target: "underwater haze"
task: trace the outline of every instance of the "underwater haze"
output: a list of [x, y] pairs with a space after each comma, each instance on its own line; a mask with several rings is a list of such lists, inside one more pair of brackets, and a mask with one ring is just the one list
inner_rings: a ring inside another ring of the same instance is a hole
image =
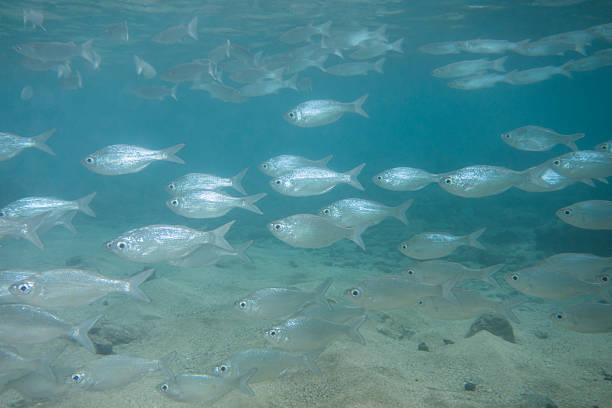
[[609, 96], [612, 92], [612, 4], [609, 0], [441, 1], [410, 0], [61, 1], [0, 1], [1, 108], [0, 119], [0, 407], [159, 407], [202, 406], [273, 408], [339, 407], [478, 408], [607, 407], [612, 397], [612, 282], [612, 152]]

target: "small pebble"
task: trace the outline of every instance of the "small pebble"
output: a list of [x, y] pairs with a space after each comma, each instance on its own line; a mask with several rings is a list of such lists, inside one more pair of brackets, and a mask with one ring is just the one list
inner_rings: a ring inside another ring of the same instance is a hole
[[469, 382], [468, 382], [464, 384], [464, 387], [465, 391], [475, 391], [476, 389], [476, 384]]
[[443, 343], [446, 345], [454, 344], [456, 343], [452, 340], [448, 339], [443, 339]]
[[426, 352], [430, 351], [429, 348], [425, 342], [420, 342], [418, 346], [418, 351], [426, 351]]

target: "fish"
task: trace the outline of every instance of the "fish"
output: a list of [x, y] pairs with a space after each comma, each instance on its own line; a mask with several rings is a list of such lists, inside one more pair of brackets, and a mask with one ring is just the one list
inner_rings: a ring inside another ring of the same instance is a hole
[[104, 244], [107, 250], [122, 258], [137, 262], [151, 263], [178, 259], [187, 256], [204, 244], [211, 244], [230, 251], [234, 250], [225, 239], [225, 235], [235, 221], [231, 221], [212, 231], [201, 231], [178, 225], [151, 225], [131, 230]]
[[330, 37], [329, 30], [332, 24], [331, 20], [317, 26], [310, 24], [306, 26], [296, 27], [284, 33], [280, 37], [280, 41], [286, 44], [296, 44], [307, 41], [310, 41], [311, 37], [315, 35], [320, 35], [326, 37]]
[[369, 119], [369, 115], [363, 110], [362, 106], [369, 94], [365, 94], [353, 102], [345, 103], [332, 100], [309, 100], [298, 105], [289, 111], [284, 115], [284, 119], [290, 123], [300, 127], [314, 127], [326, 125], [335, 122], [341, 118], [346, 112], [355, 113]]
[[160, 75], [161, 79], [168, 82], [178, 83], [185, 82], [199, 82], [209, 75], [211, 68], [210, 61], [200, 59], [192, 62], [180, 64], [169, 69]]
[[95, 65], [96, 59], [92, 46], [94, 40], [89, 40], [77, 46], [74, 42], [62, 43], [64, 42], [36, 42], [20, 44], [13, 46], [14, 51], [29, 58], [40, 60], [46, 62], [52, 61], [57, 62], [64, 62], [70, 60], [75, 57], [80, 57]]
[[457, 89], [466, 90], [474, 90], [479, 89], [490, 88], [494, 86], [498, 83], [505, 81], [508, 74], [486, 73], [481, 73], [470, 76], [465, 77], [461, 77], [447, 83], [447, 86]]
[[50, 367], [50, 363], [58, 357], [62, 350], [58, 352], [54, 351], [41, 358], [29, 359], [8, 348], [0, 347], [0, 389], [7, 383], [22, 377], [28, 373], [35, 372], [52, 381], [56, 379]]
[[25, 58], [20, 61], [20, 65], [26, 69], [33, 71], [54, 71], [57, 73], [57, 77], [61, 78], [69, 75], [72, 71], [70, 64], [70, 61], [44, 61], [36, 59], [29, 58]]
[[493, 311], [505, 316], [514, 322], [519, 324], [519, 320], [512, 310], [512, 307], [518, 306], [518, 301], [509, 301], [505, 302], [497, 301], [484, 297], [476, 292], [456, 288], [451, 291], [458, 302], [451, 302], [443, 297], [435, 296], [426, 296], [418, 300], [416, 305], [417, 309], [427, 316], [432, 318], [444, 320], [461, 320], [470, 319], [484, 312]]
[[590, 283], [606, 283], [605, 277], [607, 273], [608, 268], [612, 268], [612, 257], [600, 257], [592, 254], [580, 253], [560, 253], [544, 259], [534, 266], [522, 269], [526, 273], [542, 273], [552, 275], [558, 274], [567, 275], [578, 280]]
[[376, 225], [388, 217], [394, 217], [406, 225], [408, 224], [405, 213], [410, 207], [414, 200], [410, 199], [395, 207], [390, 207], [377, 202], [358, 198], [349, 198], [334, 202], [327, 206], [320, 209], [317, 214], [328, 218], [341, 226], [354, 228], [365, 225], [369, 226]]
[[579, 150], [574, 142], [585, 137], [585, 133], [578, 133], [566, 135], [558, 133], [551, 129], [540, 127], [541, 126], [528, 125], [501, 134], [501, 138], [506, 144], [519, 150], [530, 151], [548, 151], [558, 144], [564, 144], [574, 151]]
[[423, 45], [418, 48], [420, 52], [428, 54], [437, 55], [459, 54], [462, 50], [461, 49], [461, 42], [457, 41], [450, 41], [448, 42], [439, 42], [427, 44]]
[[573, 179], [579, 180], [591, 185], [593, 178], [602, 180], [612, 175], [612, 154], [605, 151], [578, 150], [580, 151], [570, 152], [549, 161], [552, 169], [560, 174]]
[[486, 54], [500, 54], [509, 51], [515, 51], [519, 49], [522, 43], [516, 43], [505, 40], [483, 39], [473, 39], [475, 40], [460, 41], [458, 45], [459, 50], [464, 52]]
[[279, 91], [286, 88], [297, 90], [297, 75], [295, 75], [286, 80], [266, 80], [246, 85], [238, 89], [239, 93], [244, 97], [252, 97], [263, 96], [271, 94], [275, 94]]
[[383, 74], [383, 67], [386, 59], [381, 57], [378, 61], [374, 62], [367, 62], [347, 63], [339, 64], [328, 67], [324, 69], [325, 72], [332, 75], [341, 76], [352, 76], [367, 75], [371, 71]]
[[17, 200], [7, 205], [0, 209], [0, 218], [6, 218], [14, 220], [22, 220], [45, 214], [52, 212], [60, 212], [79, 211], [92, 217], [96, 216], [94, 212], [89, 205], [97, 193], [94, 192], [74, 201], [64, 200], [52, 197], [28, 197]]
[[217, 376], [225, 378], [237, 377], [256, 368], [256, 371], [250, 379], [251, 383], [267, 381], [276, 379], [286, 374], [290, 369], [297, 368], [306, 368], [316, 375], [322, 375], [313, 358], [308, 354], [295, 354], [279, 350], [267, 349], [250, 349], [238, 353], [234, 355], [227, 360], [219, 363], [215, 366], [214, 371]]
[[175, 154], [186, 146], [183, 144], [179, 144], [160, 150], [150, 150], [142, 147], [122, 144], [107, 146], [87, 156], [81, 160], [81, 164], [91, 171], [98, 174], [105, 175], [121, 175], [135, 173], [139, 172], [147, 167], [152, 163], [156, 161], [167, 161], [182, 164], [186, 163]]
[[[283, 75], [289, 75], [296, 74], [307, 70], [312, 67], [317, 68], [325, 73], [324, 63], [327, 61], [328, 55], [324, 54], [319, 56], [315, 58], [310, 58], [294, 59], [288, 62], [288, 64], [284, 66]], [[297, 76], [295, 80], [296, 89], [297, 91]]]
[[371, 40], [359, 44], [359, 48], [348, 56], [354, 60], [365, 60], [381, 56], [385, 54], [389, 51], [392, 51], [403, 54], [402, 45], [405, 38], [401, 38], [391, 43], [381, 41]]
[[196, 190], [187, 192], [179, 196], [170, 199], [166, 201], [167, 207], [177, 214], [190, 218], [199, 218], [197, 219], [222, 217], [234, 208], [242, 208], [260, 215], [264, 213], [254, 204], [263, 198], [268, 194], [264, 193], [241, 197], [235, 197], [215, 191], [203, 190]]
[[245, 195], [247, 194], [241, 183], [249, 168], [245, 168], [237, 174], [230, 178], [226, 178], [204, 173], [189, 173], [167, 184], [166, 191], [172, 194], [180, 194], [197, 190], [206, 190], [217, 191], [225, 188], [230, 187], [242, 194]]
[[243, 84], [250, 84], [262, 81], [269, 80], [282, 80], [282, 77], [284, 69], [283, 67], [273, 70], [269, 70], [263, 67], [251, 67], [247, 68], [241, 69], [230, 74], [230, 79], [235, 82]]
[[315, 167], [303, 167], [291, 170], [274, 179], [270, 180], [269, 184], [273, 189], [282, 194], [294, 197], [301, 197], [325, 194], [339, 184], [347, 184], [359, 190], [363, 191], [364, 189], [357, 178], [366, 163], [363, 163], [353, 169], [345, 173], [339, 173], [325, 168]]
[[379, 173], [372, 178], [372, 181], [378, 186], [385, 189], [395, 191], [417, 191], [427, 186], [432, 183], [439, 181], [440, 175], [438, 174], [433, 174], [420, 169], [407, 167], [395, 167]]
[[327, 164], [333, 157], [333, 155], [329, 155], [319, 160], [310, 160], [300, 156], [290, 155], [280, 155], [271, 158], [259, 164], [258, 169], [265, 174], [272, 177], [278, 177], [295, 169], [307, 167], [317, 167], [323, 169], [328, 169]]
[[467, 198], [480, 198], [500, 194], [517, 184], [524, 182], [525, 177], [524, 173], [502, 167], [485, 165], [476, 165], [467, 167], [440, 175], [438, 185], [451, 194]]
[[569, 330], [581, 333], [607, 333], [612, 332], [612, 305], [599, 303], [581, 303], [579, 304], [567, 305], [557, 310], [550, 315], [551, 320], [557, 324]]
[[612, 60], [609, 56], [594, 55], [582, 58], [568, 61], [561, 66], [565, 71], [574, 72], [582, 72], [593, 71], [605, 67], [612, 65]]
[[343, 238], [347, 238], [354, 242], [365, 251], [365, 245], [361, 237], [363, 229], [345, 228], [323, 217], [310, 214], [296, 214], [270, 223], [266, 226], [275, 237], [288, 244], [294, 247], [303, 248], [320, 248], [328, 246]]
[[123, 21], [123, 22], [107, 26], [103, 32], [104, 36], [113, 40], [128, 42], [129, 40], [129, 32], [128, 28], [127, 21]]
[[55, 133], [56, 129], [54, 128], [32, 137], [24, 137], [9, 133], [4, 132], [0, 132], [0, 161], [4, 161], [12, 158], [16, 156], [24, 150], [33, 147], [49, 154], [55, 156], [55, 152], [47, 144], [47, 140]]
[[16, 238], [24, 238], [39, 248], [44, 250], [44, 245], [41, 241], [37, 232], [45, 220], [45, 214], [27, 219], [21, 219], [15, 220], [7, 219], [4, 217], [0, 217], [0, 238], [8, 236]]
[[362, 316], [355, 319], [347, 324], [340, 324], [316, 318], [304, 316], [299, 316], [288, 320], [281, 325], [264, 330], [264, 337], [268, 342], [277, 347], [293, 352], [299, 352], [303, 353], [312, 352], [323, 350], [340, 338], [348, 338], [357, 343], [364, 345], [366, 344], [365, 340], [358, 331], [359, 327], [365, 322], [367, 316]]
[[431, 75], [438, 78], [453, 78], [469, 76], [491, 70], [501, 72], [505, 72], [504, 64], [507, 58], [508, 57], [500, 57], [500, 58], [493, 60], [482, 59], [461, 61], [453, 63], [437, 68], [432, 71]]
[[150, 360], [124, 355], [107, 355], [91, 362], [84, 366], [79, 368], [65, 379], [65, 384], [73, 385], [83, 390], [92, 391], [105, 391], [111, 389], [123, 387], [139, 380], [148, 373], [161, 370], [161, 363], [157, 360]]
[[[368, 41], [386, 42], [387, 40], [385, 34], [387, 26], [383, 25], [375, 30], [369, 31], [366, 29], [350, 30], [334, 33], [331, 43], [323, 41], [321, 47], [321, 48], [325, 48], [348, 49], [359, 46]], [[326, 40], [324, 37], [322, 40]]]
[[23, 20], [24, 28], [28, 22], [32, 23], [32, 27], [35, 31], [36, 27], [38, 27], [42, 30], [46, 32], [47, 30], [43, 25], [44, 19], [44, 15], [42, 11], [33, 9], [27, 9], [23, 8]]
[[41, 309], [26, 305], [10, 305], [0, 305], [0, 344], [15, 346], [25, 344], [33, 344], [44, 343], [59, 337], [70, 338], [78, 343], [90, 352], [95, 353], [95, 348], [87, 333], [103, 315], [99, 315], [85, 320], [76, 325], [62, 320], [56, 316]]
[[240, 93], [239, 90], [223, 84], [214, 81], [212, 82], [205, 82], [197, 83], [193, 84], [190, 89], [195, 90], [200, 90], [207, 91], [212, 98], [218, 99], [224, 102], [237, 103], [242, 103], [247, 102], [248, 98]]
[[594, 150], [599, 151], [610, 152], [610, 148], [612, 147], [612, 140], [602, 143], [599, 144], [595, 146]]
[[59, 86], [67, 90], [77, 90], [83, 88], [83, 83], [82, 76], [78, 70], [73, 74], [69, 74], [64, 76], [59, 82]]
[[111, 293], [124, 293], [149, 304], [149, 299], [139, 286], [153, 274], [154, 269], [148, 269], [134, 276], [128, 280], [121, 280], [109, 279], [97, 273], [78, 269], [51, 269], [25, 278], [15, 282], [8, 287], [8, 291], [21, 303], [48, 308], [85, 306]]
[[170, 97], [178, 102], [176, 91], [177, 93], [178, 84], [171, 88], [168, 88], [164, 86], [146, 86], [137, 88], [132, 90], [132, 93], [139, 97], [143, 99], [158, 100], [163, 100], [167, 97]]
[[495, 287], [500, 287], [493, 275], [506, 265], [499, 264], [480, 269], [470, 268], [458, 263], [439, 260], [430, 260], [413, 265], [402, 272], [405, 279], [423, 284], [432, 285], [441, 285], [453, 279], [457, 284], [469, 280], [479, 280], [487, 283]]
[[587, 201], [578, 202], [566, 207], [564, 207], [556, 211], [557, 217], [568, 224], [578, 228], [594, 230], [612, 230], [612, 201], [600, 200], [589, 200]]
[[577, 181], [562, 175], [554, 171], [551, 167], [550, 163], [546, 162], [539, 165], [527, 169], [522, 172], [525, 176], [523, 182], [514, 185], [515, 188], [529, 192], [544, 192], [561, 190]]
[[59, 380], [72, 371], [74, 367], [60, 366], [54, 365], [50, 368], [55, 378], [51, 379], [37, 371], [33, 371], [28, 374], [5, 384], [3, 389], [12, 389], [16, 391], [27, 401], [34, 402], [39, 404], [56, 400], [68, 391], [70, 387]]
[[461, 246], [470, 246], [479, 249], [485, 249], [478, 239], [487, 228], [483, 228], [464, 236], [456, 236], [446, 233], [426, 232], [415, 235], [410, 239], [399, 244], [398, 249], [405, 255], [414, 259], [425, 260], [444, 257], [449, 255]]
[[174, 44], [182, 41], [185, 36], [188, 36], [194, 40], [198, 40], [197, 28], [198, 26], [198, 17], [196, 16], [186, 25], [182, 24], [175, 26], [170, 27], [155, 35], [152, 39], [155, 42], [162, 44]]
[[544, 81], [549, 79], [555, 75], [562, 75], [568, 78], [572, 78], [571, 74], [562, 67], [564, 66], [546, 66], [521, 71], [515, 70], [507, 74], [504, 78], [504, 82], [513, 85], [525, 85]]
[[155, 77], [157, 73], [154, 67], [150, 64], [141, 58], [135, 55], [133, 57], [137, 75], [143, 75], [143, 77], [147, 79], [151, 79]]
[[340, 304], [330, 299], [327, 299], [327, 305], [323, 305], [319, 303], [308, 303], [290, 317], [305, 316], [325, 320], [337, 323], [346, 323], [349, 321], [361, 316], [367, 315], [367, 311], [363, 307], [346, 305]]
[[578, 46], [574, 43], [553, 38], [545, 38], [537, 41], [533, 41], [525, 40], [519, 43], [519, 45], [515, 51], [519, 54], [527, 56], [562, 56], [568, 51], [576, 51], [582, 55], [586, 55], [586, 51]]
[[169, 260], [168, 263], [177, 266], [191, 268], [195, 268], [217, 264], [224, 256], [236, 256], [246, 263], [252, 264], [252, 260], [247, 255], [246, 250], [253, 244], [253, 239], [244, 243], [234, 246], [233, 250], [224, 249], [211, 244], [204, 244], [188, 255], [182, 258]]
[[279, 288], [275, 287], [260, 289], [234, 302], [234, 307], [249, 316], [267, 319], [273, 319], [288, 316], [296, 311], [301, 307], [308, 303], [317, 303], [323, 306], [331, 309], [325, 297], [326, 292], [332, 284], [333, 280], [328, 278], [311, 292], [307, 292], [296, 288]]

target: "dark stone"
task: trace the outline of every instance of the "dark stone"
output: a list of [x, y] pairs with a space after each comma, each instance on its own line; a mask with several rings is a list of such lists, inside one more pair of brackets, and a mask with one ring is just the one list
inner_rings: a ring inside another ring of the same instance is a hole
[[506, 318], [492, 313], [485, 313], [474, 321], [466, 335], [466, 338], [472, 336], [482, 330], [485, 330], [511, 343], [516, 343], [516, 339], [515, 339], [512, 326]]
[[94, 346], [96, 353], [96, 354], [103, 355], [107, 355], [114, 354], [113, 347], [113, 345], [109, 343], [102, 343], [94, 342]]
[[122, 344], [127, 344], [139, 338], [140, 337], [134, 329], [122, 327], [103, 320], [95, 325], [89, 332], [89, 336], [96, 345], [101, 344], [103, 348], [107, 345], [114, 346]]
[[418, 348], [417, 346], [418, 351], [423, 351], [428, 352], [430, 351], [429, 348], [425, 342], [421, 342], [420, 344], [419, 342]]
[[444, 346], [445, 345], [449, 345], [454, 344], [456, 343], [452, 340], [448, 339], [443, 339]]
[[464, 390], [467, 391], [475, 391], [476, 389], [476, 384], [475, 384], [471, 382], [468, 382], [464, 384]]

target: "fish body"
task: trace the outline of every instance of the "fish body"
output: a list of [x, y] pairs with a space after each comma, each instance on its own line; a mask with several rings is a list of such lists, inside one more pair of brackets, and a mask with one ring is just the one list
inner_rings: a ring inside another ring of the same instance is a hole
[[134, 173], [138, 172], [149, 166], [153, 162], [161, 160], [184, 164], [184, 161], [175, 154], [186, 145], [180, 144], [161, 150], [151, 150], [137, 146], [120, 144], [105, 147], [89, 155], [81, 160], [82, 165], [93, 172], [104, 175], [120, 175]]
[[576, 203], [558, 210], [556, 214], [561, 220], [573, 226], [584, 229], [597, 230], [608, 230], [612, 229], [612, 201], [598, 200], [590, 200]]
[[504, 63], [507, 57], [502, 57], [495, 60], [482, 59], [461, 61], [453, 63], [437, 68], [432, 71], [432, 76], [440, 78], [454, 78], [474, 75], [482, 72], [492, 70], [500, 72], [505, 72]]
[[229, 178], [226, 178], [204, 173], [189, 173], [169, 183], [166, 187], [166, 191], [172, 194], [180, 194], [196, 190], [206, 190], [217, 191], [221, 189], [230, 187], [242, 194], [247, 195], [241, 183], [248, 169], [247, 167], [233, 177]]
[[95, 218], [95, 214], [89, 206], [90, 203], [96, 195], [96, 193], [92, 193], [84, 197], [73, 201], [69, 201], [51, 197], [28, 197], [17, 200], [0, 209], [0, 217], [15, 220], [23, 221], [30, 218], [53, 212], [60, 213], [75, 211], [80, 211]]
[[24, 376], [32, 372], [37, 372], [49, 379], [54, 379], [53, 373], [49, 367], [49, 363], [56, 358], [58, 353], [53, 353], [48, 357], [36, 359], [28, 359], [11, 350], [0, 347], [0, 388], [2, 388], [6, 383]]
[[151, 79], [155, 77], [157, 73], [154, 67], [143, 59], [135, 55], [133, 57], [136, 68], [137, 75], [143, 75], [143, 77], [147, 79]]
[[45, 142], [55, 133], [56, 129], [51, 129], [37, 136], [31, 137], [24, 137], [4, 132], [0, 132], [0, 161], [11, 159], [20, 153], [25, 149], [33, 147], [52, 155], [56, 155], [53, 151]]
[[480, 280], [488, 283], [496, 287], [499, 287], [498, 283], [494, 280], [493, 275], [501, 269], [504, 265], [502, 264], [494, 265], [486, 268], [478, 269], [469, 268], [459, 263], [437, 260], [431, 260], [418, 263], [403, 271], [403, 274], [407, 280], [429, 285], [442, 285], [451, 280], [458, 284], [459, 283], [470, 280]]
[[260, 215], [264, 214], [254, 203], [258, 201], [267, 195], [266, 193], [257, 194], [243, 197], [234, 197], [216, 191], [202, 190], [195, 190], [182, 194], [181, 196], [169, 199], [166, 204], [172, 211], [180, 215], [190, 218], [214, 218], [222, 216], [226, 214], [234, 208], [242, 208]]
[[405, 213], [412, 204], [413, 200], [411, 199], [396, 207], [390, 207], [374, 201], [356, 198], [349, 198], [334, 202], [318, 211], [318, 215], [326, 217], [340, 225], [353, 228], [363, 226], [371, 226], [379, 223], [388, 217], [395, 217], [403, 223], [408, 224]]
[[407, 167], [398, 167], [386, 170], [378, 174], [372, 178], [373, 182], [380, 187], [388, 190], [397, 191], [416, 191], [421, 189], [434, 182], [438, 182], [440, 176], [437, 174], [432, 174], [420, 169]]
[[466, 198], [477, 198], [490, 196], [500, 194], [516, 184], [523, 182], [525, 177], [523, 173], [502, 167], [483, 165], [477, 165], [475, 166], [470, 166], [442, 175], [438, 184], [449, 193]]
[[404, 38], [401, 38], [392, 43], [389, 43], [385, 41], [370, 40], [359, 44], [359, 48], [348, 56], [350, 58], [356, 60], [365, 60], [378, 57], [383, 55], [390, 51], [393, 51], [399, 53], [403, 53], [402, 46]]
[[341, 76], [352, 76], [367, 75], [371, 71], [383, 74], [383, 66], [385, 62], [385, 58], [382, 58], [375, 62], [366, 62], [346, 63], [334, 65], [329, 67], [325, 68], [325, 72], [332, 75]]
[[354, 102], [344, 103], [332, 100], [312, 100], [301, 103], [295, 108], [287, 112], [284, 117], [288, 122], [300, 127], [314, 127], [326, 125], [334, 122], [338, 120], [347, 112], [356, 113], [369, 119], [369, 115], [361, 107], [369, 95], [365, 94]]
[[507, 315], [513, 321], [518, 322], [518, 319], [511, 310], [508, 304], [483, 297], [480, 293], [465, 290], [458, 288], [451, 290], [458, 302], [451, 302], [443, 297], [435, 296], [427, 296], [422, 298], [417, 301], [417, 308], [427, 316], [432, 318], [444, 320], [461, 320], [470, 319], [484, 312], [491, 311], [498, 312], [503, 315]]
[[122, 355], [108, 355], [93, 361], [85, 366], [80, 368], [65, 379], [65, 383], [74, 385], [84, 390], [93, 391], [105, 391], [111, 389], [123, 387], [137, 381], [150, 372], [156, 371], [160, 369], [160, 362], [156, 360], [150, 360]]
[[[236, 377], [232, 376], [227, 378], [219, 376], [190, 374], [171, 375], [166, 382], [159, 385], [159, 389], [163, 395], [170, 399], [181, 402], [194, 403], [205, 403], [217, 401], [233, 390], [237, 389], [250, 396], [255, 395], [248, 385], [250, 379], [256, 371], [253, 369]], [[169, 373], [169, 370], [161, 368]]]
[[474, 90], [479, 89], [490, 88], [494, 86], [498, 83], [505, 81], [508, 74], [486, 73], [479, 73], [481, 74], [470, 75], [472, 76], [461, 77], [452, 81], [448, 82], [447, 85], [452, 88], [464, 90]]
[[450, 42], [441, 42], [426, 44], [419, 47], [419, 51], [425, 53], [435, 55], [439, 55], [458, 54], [462, 51], [461, 46], [461, 42], [457, 41], [452, 41]]
[[560, 134], [551, 129], [545, 128], [538, 126], [528, 125], [530, 126], [524, 126], [502, 134], [501, 139], [507, 144], [519, 150], [530, 151], [547, 151], [559, 144], [564, 144], [574, 151], [578, 150], [575, 141], [584, 138], [584, 133], [569, 134], [569, 135]]
[[561, 75], [572, 78], [570, 73], [563, 68], [563, 66], [546, 66], [519, 71], [513, 71], [505, 75], [504, 81], [512, 85], [525, 85], [544, 81], [549, 79], [555, 75]]
[[185, 82], [197, 82], [201, 81], [203, 77], [209, 75], [210, 65], [210, 61], [204, 60], [200, 60], [192, 62], [185, 63], [175, 66], [166, 71], [160, 75], [161, 79], [168, 82], [178, 83]]
[[29, 58], [35, 59], [47, 62], [51, 61], [60, 62], [67, 61], [75, 57], [81, 57], [94, 64], [95, 56], [91, 47], [93, 41], [90, 40], [78, 46], [73, 42], [64, 43], [60, 42], [35, 42], [23, 44], [16, 44], [13, 48], [16, 52]]
[[286, 80], [278, 79], [266, 80], [246, 85], [239, 89], [239, 93], [244, 97], [252, 97], [263, 96], [276, 93], [281, 90], [287, 88], [297, 90], [297, 76], [296, 75]]
[[310, 303], [301, 308], [293, 315], [290, 317], [302, 316], [306, 316], [343, 324], [356, 318], [362, 316], [367, 315], [367, 311], [363, 307], [357, 306], [345, 305], [333, 302], [328, 299], [328, 305], [323, 305], [319, 303]]
[[366, 163], [364, 163], [345, 173], [339, 173], [325, 168], [315, 167], [303, 167], [291, 170], [270, 181], [270, 186], [275, 190], [282, 194], [297, 197], [311, 196], [323, 194], [333, 189], [336, 185], [344, 183], [363, 191], [364, 189], [359, 182], [357, 178]]
[[449, 255], [461, 246], [469, 246], [480, 249], [485, 249], [478, 240], [486, 228], [482, 228], [468, 235], [462, 236], [455, 236], [450, 234], [444, 233], [427, 232], [418, 234], [408, 240], [401, 243], [398, 248], [403, 254], [414, 259], [425, 260], [444, 257]]
[[272, 177], [278, 177], [292, 170], [305, 167], [317, 167], [323, 169], [327, 169], [327, 164], [333, 157], [333, 155], [327, 156], [319, 160], [310, 160], [300, 156], [290, 155], [280, 155], [271, 158], [264, 162], [260, 163], [258, 167], [263, 173]]
[[195, 40], [198, 40], [197, 28], [198, 24], [198, 17], [196, 16], [186, 25], [182, 24], [175, 26], [170, 27], [155, 35], [152, 40], [155, 42], [162, 44], [174, 44], [182, 41], [185, 36], [188, 36]]
[[550, 163], [546, 162], [540, 165], [526, 169], [522, 172], [525, 176], [523, 182], [514, 185], [514, 187], [524, 191], [533, 192], [544, 192], [561, 190], [577, 181], [575, 180], [560, 174], [553, 170]]
[[57, 73], [57, 77], [60, 78], [66, 76], [72, 72], [71, 67], [69, 61], [44, 61], [30, 58], [26, 58], [20, 61], [20, 65], [26, 69], [33, 71], [54, 71]]
[[607, 268], [612, 268], [612, 257], [602, 257], [591, 254], [581, 253], [561, 253], [546, 258], [536, 265], [523, 270], [532, 271], [539, 270], [543, 273], [547, 273], [551, 275], [558, 274], [565, 274], [582, 281], [594, 283], [598, 283], [602, 280], [600, 278]]
[[582, 58], [568, 61], [562, 65], [563, 69], [570, 72], [582, 72], [593, 71], [605, 67], [612, 65], [612, 59], [608, 56], [596, 55], [593, 55]]
[[612, 332], [612, 305], [599, 303], [583, 303], [579, 304], [567, 305], [551, 314], [551, 320], [556, 323], [565, 328], [576, 332], [585, 333], [607, 333]]
[[319, 35], [329, 37], [329, 30], [332, 23], [331, 20], [327, 22], [317, 26], [310, 24], [307, 26], [297, 27], [290, 30], [282, 34], [280, 38], [281, 42], [288, 44], [297, 44], [305, 41], [309, 41], [313, 35]]
[[129, 41], [129, 32], [128, 28], [127, 21], [123, 21], [123, 22], [115, 24], [110, 25], [105, 28], [103, 35], [108, 38], [113, 40], [127, 42]]
[[167, 261], [172, 265], [190, 268], [197, 268], [217, 264], [224, 256], [236, 256], [246, 263], [253, 263], [246, 253], [246, 250], [252, 245], [253, 241], [251, 240], [239, 245], [235, 245], [233, 250], [224, 249], [211, 244], [204, 244], [186, 256], [178, 259], [174, 259]]
[[612, 175], [612, 154], [605, 151], [594, 151], [584, 150], [582, 151], [570, 152], [550, 161], [551, 168], [558, 173], [570, 178], [580, 180], [595, 178], [605, 178]]
[[178, 100], [176, 95], [177, 87], [176, 85], [170, 89], [164, 86], [146, 86], [134, 89], [132, 92], [137, 96], [143, 99], [158, 100], [163, 100], [167, 97], [171, 97], [175, 100]]
[[464, 52], [486, 54], [500, 54], [509, 51], [514, 51], [519, 48], [519, 44], [504, 40], [482, 39], [476, 39], [474, 40], [470, 40], [459, 42], [459, 50]]
[[190, 89], [207, 91], [211, 97], [221, 100], [225, 102], [236, 103], [242, 103], [247, 101], [249, 98], [243, 95], [236, 89], [229, 86], [225, 85], [215, 82], [210, 82], [208, 83], [198, 83], [193, 85]]

